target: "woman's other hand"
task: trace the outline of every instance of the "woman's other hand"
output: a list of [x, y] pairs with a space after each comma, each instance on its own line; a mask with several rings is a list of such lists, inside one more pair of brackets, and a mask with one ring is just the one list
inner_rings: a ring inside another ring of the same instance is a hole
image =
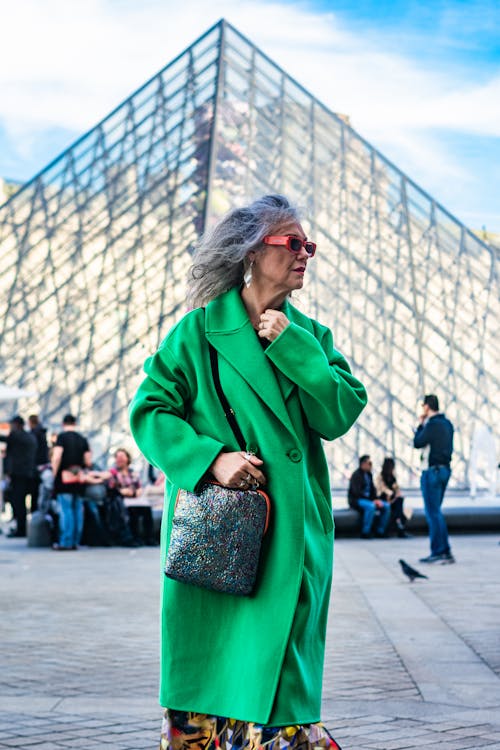
[[84, 477], [81, 481], [88, 484], [100, 484], [106, 481], [110, 478], [111, 474], [109, 471], [88, 470], [84, 472]]
[[268, 309], [260, 315], [259, 328], [258, 333], [259, 337], [265, 338], [271, 341], [275, 340], [290, 323], [285, 314], [278, 310]]
[[266, 478], [258, 467], [263, 465], [263, 461], [253, 454], [238, 451], [234, 452], [220, 453], [212, 464], [209, 470], [217, 481], [224, 486], [233, 488], [238, 487], [246, 488], [266, 484]]
[[123, 487], [119, 489], [120, 494], [124, 497], [127, 497], [132, 498], [136, 496], [136, 490], [132, 487]]

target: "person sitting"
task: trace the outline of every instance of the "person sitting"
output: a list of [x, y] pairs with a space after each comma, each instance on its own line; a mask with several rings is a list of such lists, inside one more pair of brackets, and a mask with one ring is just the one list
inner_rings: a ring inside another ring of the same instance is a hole
[[[152, 511], [148, 501], [139, 497], [141, 486], [139, 477], [131, 467], [131, 456], [125, 448], [118, 448], [114, 454], [115, 464], [110, 470], [110, 478], [107, 485], [120, 495], [127, 515], [131, 534], [136, 545], [146, 544], [152, 546], [156, 544], [154, 537]], [[141, 520], [143, 533], [140, 532], [140, 524]]]
[[362, 455], [359, 460], [359, 468], [355, 470], [350, 479], [348, 491], [348, 498], [349, 506], [359, 512], [362, 516], [362, 523], [361, 538], [368, 539], [373, 538], [372, 527], [375, 517], [378, 510], [378, 519], [374, 536], [381, 538], [386, 537], [386, 531], [390, 516], [390, 505], [386, 500], [377, 498], [377, 494], [372, 475], [372, 462], [369, 455]]
[[103, 546], [107, 547], [111, 546], [111, 539], [105, 521], [105, 508], [107, 497], [107, 482], [111, 475], [109, 471], [103, 471], [98, 464], [93, 463], [90, 468], [84, 472], [84, 520], [83, 539], [86, 544], [90, 546]]
[[381, 471], [375, 479], [375, 486], [378, 498], [385, 500], [390, 503], [390, 522], [396, 526], [398, 538], [408, 538], [411, 536], [405, 531], [406, 519], [403, 509], [404, 498], [399, 487], [394, 473], [395, 467], [395, 460], [389, 457], [384, 459]]

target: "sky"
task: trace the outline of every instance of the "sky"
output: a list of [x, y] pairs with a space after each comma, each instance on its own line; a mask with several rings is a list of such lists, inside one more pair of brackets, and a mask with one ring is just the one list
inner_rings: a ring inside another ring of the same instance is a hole
[[473, 229], [500, 233], [500, 9], [498, 0], [317, 0], [183, 0], [15, 0], [0, 0], [0, 177], [21, 183], [28, 180], [223, 16], [332, 111], [348, 115], [354, 128], [456, 217]]

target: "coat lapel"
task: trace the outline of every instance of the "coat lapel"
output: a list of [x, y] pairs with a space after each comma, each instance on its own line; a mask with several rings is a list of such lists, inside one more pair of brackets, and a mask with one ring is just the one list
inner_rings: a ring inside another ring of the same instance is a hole
[[[236, 287], [208, 304], [206, 310], [205, 332], [208, 340], [220, 354], [239, 373], [265, 404], [290, 431], [294, 430], [284, 402], [283, 385], [279, 385], [273, 368], [259, 342], [251, 324], [237, 288]], [[286, 378], [292, 387], [285, 386], [285, 392], [290, 392], [294, 385]]]

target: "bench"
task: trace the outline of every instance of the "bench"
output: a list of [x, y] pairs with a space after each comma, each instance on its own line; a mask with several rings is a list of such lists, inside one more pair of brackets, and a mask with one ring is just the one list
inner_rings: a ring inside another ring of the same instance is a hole
[[[465, 533], [483, 531], [500, 532], [500, 506], [485, 506], [449, 507], [443, 506], [443, 513], [450, 532], [460, 532]], [[337, 536], [357, 536], [360, 532], [360, 514], [355, 510], [348, 508], [334, 511], [334, 517]], [[423, 508], [413, 509], [413, 514], [406, 527], [410, 533], [428, 533], [428, 528]]]

